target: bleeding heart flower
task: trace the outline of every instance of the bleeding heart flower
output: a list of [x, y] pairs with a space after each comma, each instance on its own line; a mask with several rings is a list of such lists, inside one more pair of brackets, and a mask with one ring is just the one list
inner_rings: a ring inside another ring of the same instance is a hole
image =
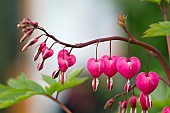
[[135, 96], [133, 94], [132, 97], [131, 96], [129, 103], [130, 101], [131, 106], [130, 113], [136, 113], [136, 104], [137, 100]]
[[118, 56], [113, 56], [110, 58], [109, 56], [105, 55], [100, 59], [103, 59], [105, 63], [105, 67], [104, 74], [109, 77], [110, 77], [114, 76], [117, 72], [118, 71], [117, 68], [116, 63], [117, 65]]
[[170, 113], [170, 106], [168, 106], [164, 107], [164, 109], [162, 111], [162, 113]]
[[63, 57], [64, 60], [66, 56], [67, 57], [69, 53], [68, 50], [64, 49], [63, 49], [59, 51], [58, 54], [58, 58], [61, 57]]
[[103, 60], [102, 59], [96, 60], [94, 58], [90, 58], [87, 63], [87, 67], [91, 75], [95, 78], [97, 78], [104, 72], [105, 68], [105, 64]]
[[64, 84], [66, 80], [66, 76], [65, 78], [64, 74], [68, 68], [68, 61], [63, 59], [64, 58], [60, 57], [58, 59], [58, 63], [60, 71], [61, 71], [60, 80], [62, 84]]
[[140, 60], [136, 57], [132, 57], [128, 60], [126, 57], [122, 57], [118, 59], [117, 63], [117, 67], [118, 71], [124, 78], [129, 79], [130, 79], [136, 75], [140, 69], [141, 63], [140, 65]]
[[49, 58], [50, 57], [54, 54], [54, 51], [53, 50], [48, 48], [49, 47], [44, 47], [42, 50], [42, 58], [45, 59]]
[[105, 68], [105, 64], [103, 60], [102, 59], [96, 60], [94, 58], [90, 58], [87, 63], [87, 67], [91, 75], [93, 76], [94, 80], [92, 82], [92, 86], [94, 91], [98, 90], [97, 89], [97, 85], [98, 87], [99, 82], [97, 78], [104, 72]]
[[158, 77], [157, 73], [153, 72], [149, 72], [147, 75], [145, 72], [141, 72], [136, 78], [136, 85], [140, 91], [144, 93], [145, 94], [149, 94], [155, 90], [158, 85], [159, 81], [159, 75]]
[[104, 60], [105, 64], [105, 68], [104, 73], [107, 77], [108, 75], [107, 82], [107, 88], [110, 90], [112, 90], [113, 86], [113, 79], [111, 77], [115, 75], [117, 72], [117, 68], [116, 63], [117, 65], [118, 56], [114, 56], [110, 57], [108, 55], [104, 55], [104, 57], [103, 55], [101, 59]]
[[63, 49], [64, 50], [60, 50], [58, 54], [58, 58], [61, 57], [66, 60], [68, 61], [68, 67], [69, 67], [73, 66], [76, 62], [76, 58], [73, 54], [69, 54], [69, 52], [67, 50]]
[[148, 102], [147, 98], [143, 92], [140, 94], [140, 104], [142, 108], [142, 113], [147, 113], [148, 108], [149, 108], [147, 104], [148, 103], [147, 100]]

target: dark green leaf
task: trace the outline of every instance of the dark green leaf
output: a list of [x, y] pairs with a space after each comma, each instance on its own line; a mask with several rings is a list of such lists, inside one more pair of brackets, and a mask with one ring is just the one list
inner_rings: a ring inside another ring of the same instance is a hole
[[160, 4], [161, 0], [140, 0], [142, 1], [149, 2], [153, 3]]
[[144, 32], [143, 38], [148, 37], [163, 36], [165, 36], [170, 35], [170, 22], [161, 22], [157, 23], [151, 24], [149, 29]]

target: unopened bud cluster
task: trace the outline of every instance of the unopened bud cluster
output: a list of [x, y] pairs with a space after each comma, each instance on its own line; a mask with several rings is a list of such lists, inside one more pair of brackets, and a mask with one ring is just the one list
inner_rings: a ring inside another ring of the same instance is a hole
[[[66, 80], [66, 76], [64, 76], [64, 74], [68, 68], [74, 65], [76, 61], [76, 57], [68, 52], [66, 49], [64, 49], [59, 51], [58, 56], [57, 55], [59, 69], [54, 71], [52, 74], [53, 79], [54, 78], [57, 78], [60, 73], [60, 80], [62, 84], [64, 84]], [[38, 44], [36, 53], [35, 54], [33, 60], [36, 61], [40, 56], [42, 57], [42, 61], [37, 65], [37, 70], [39, 71], [43, 69], [45, 61], [52, 56], [53, 56], [54, 52], [54, 50], [52, 48], [53, 45], [50, 46], [52, 47], [48, 47], [46, 43], [48, 38], [45, 38], [47, 39], [39, 44]], [[20, 42], [22, 42], [29, 38], [35, 29], [36, 28], [38, 27], [38, 22], [33, 22], [29, 19], [28, 18], [24, 18], [17, 26], [18, 28], [22, 28], [22, 30], [24, 33], [24, 34], [21, 39]], [[37, 40], [43, 36], [44, 35], [40, 35], [40, 36], [35, 37], [29, 40], [26, 45], [22, 48], [22, 51], [26, 51], [27, 50], [33, 45], [37, 42], [39, 41]]]

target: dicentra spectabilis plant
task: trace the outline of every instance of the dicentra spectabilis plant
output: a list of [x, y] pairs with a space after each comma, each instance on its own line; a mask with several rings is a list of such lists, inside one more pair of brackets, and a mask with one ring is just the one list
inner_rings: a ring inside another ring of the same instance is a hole
[[[16, 79], [12, 79], [8, 81], [8, 86], [0, 85], [0, 108], [4, 108], [12, 105], [18, 102], [34, 95], [40, 94], [46, 96], [50, 98], [60, 105], [65, 112], [70, 113], [72, 112], [63, 104], [58, 100], [58, 96], [61, 91], [71, 88], [80, 84], [87, 80], [87, 77], [78, 78], [82, 71], [82, 69], [77, 69], [69, 74], [66, 73], [68, 69], [72, 67], [76, 62], [76, 57], [74, 54], [73, 50], [77, 48], [83, 48], [91, 45], [96, 43], [96, 56], [88, 56], [92, 58], [90, 58], [85, 65], [89, 72], [92, 77], [92, 90], [96, 92], [99, 87], [100, 89], [99, 84], [100, 76], [106, 75], [107, 79], [107, 84], [100, 84], [101, 85], [105, 85], [110, 92], [115, 87], [113, 81], [116, 74], [122, 76], [126, 81], [123, 88], [121, 88], [125, 90], [121, 93], [114, 96], [107, 101], [103, 109], [107, 109], [111, 110], [113, 105], [118, 104], [117, 113], [127, 113], [125, 112], [135, 113], [140, 112], [145, 113], [149, 112], [149, 111], [154, 104], [160, 103], [151, 99], [152, 93], [156, 90], [161, 80], [170, 88], [170, 69], [165, 59], [159, 50], [152, 46], [148, 44], [138, 40], [128, 31], [126, 24], [127, 16], [121, 13], [118, 16], [118, 23], [123, 30], [127, 33], [128, 37], [117, 36], [113, 36], [91, 40], [87, 42], [83, 43], [72, 44], [66, 43], [61, 41], [53, 35], [49, 34], [44, 27], [39, 26], [38, 22], [34, 22], [28, 18], [24, 18], [16, 27], [21, 28], [24, 34], [20, 40], [20, 42], [28, 41], [22, 49], [22, 51], [26, 51], [33, 45], [37, 44], [35, 54], [32, 59], [35, 61], [40, 57], [42, 59], [40, 63], [37, 63], [37, 70], [40, 71], [44, 68], [50, 68], [45, 66], [45, 61], [51, 57], [55, 57], [58, 67], [51, 73], [51, 77], [49, 76], [43, 75], [43, 80], [49, 85], [43, 88], [38, 84], [32, 81], [26, 79], [24, 75], [22, 75]], [[163, 14], [165, 22], [161, 22], [150, 25], [150, 28], [145, 32], [143, 37], [166, 36], [168, 45], [169, 55], [170, 57], [170, 23], [167, 18], [168, 10], [170, 0], [141, 0], [144, 1], [151, 2], [155, 4], [159, 7]], [[128, 43], [128, 52], [127, 56], [112, 55], [112, 48], [111, 48], [113, 40], [118, 40], [123, 41]], [[157, 58], [163, 68], [166, 75], [167, 79], [162, 78], [157, 72], [151, 71], [149, 73], [148, 68], [150, 64], [148, 58], [152, 56]], [[148, 54], [147, 62], [141, 62], [140, 59], [135, 56], [130, 56], [130, 44], [134, 44], [142, 47]], [[100, 58], [98, 58], [98, 50], [100, 43], [107, 43], [110, 42], [110, 48], [107, 48], [111, 51], [109, 55], [105, 54]], [[167, 101], [166, 105], [162, 106], [161, 105], [162, 113], [170, 113], [170, 101]], [[55, 51], [52, 47], [56, 45], [55, 44], [59, 44], [65, 47], [59, 51]], [[42, 32], [41, 35], [31, 38], [31, 35], [38, 30]], [[50, 39], [54, 40], [52, 44], [48, 46], [47, 41]], [[146, 67], [146, 71], [140, 70], [141, 66]], [[119, 100], [119, 103], [115, 103], [119, 97], [124, 97]], [[54, 56], [54, 52], [58, 52], [58, 56]], [[6, 98], [7, 96], [11, 96], [13, 93], [13, 98]], [[40, 37], [43, 41], [38, 43]], [[54, 78], [59, 78], [57, 80]], [[54, 93], [56, 95], [54, 98]]]

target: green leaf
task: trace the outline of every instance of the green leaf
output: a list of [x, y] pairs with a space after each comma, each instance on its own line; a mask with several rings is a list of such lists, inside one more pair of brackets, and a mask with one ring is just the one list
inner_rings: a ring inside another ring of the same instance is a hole
[[168, 21], [164, 22], [162, 22], [151, 24], [149, 29], [145, 31], [143, 37], [142, 35], [143, 38], [148, 37], [163, 36], [165, 36], [170, 35], [170, 22]]
[[69, 80], [77, 78], [79, 75], [80, 77], [81, 72], [82, 74], [83, 68], [78, 68], [74, 70], [69, 74], [68, 73], [67, 81], [69, 81]]
[[7, 83], [10, 87], [18, 89], [25, 89], [38, 92], [43, 93], [45, 93], [45, 91], [40, 85], [33, 81], [29, 80], [27, 80], [25, 76], [25, 79], [23, 75], [22, 75], [17, 79], [10, 79]]
[[59, 93], [64, 90], [68, 89], [81, 84], [87, 80], [88, 79], [87, 77], [83, 77], [79, 78], [79, 77], [83, 70], [83, 68], [78, 68], [80, 69], [76, 69], [69, 74], [68, 75], [67, 80], [66, 78], [66, 82], [63, 86], [60, 81], [56, 81], [53, 79], [52, 78], [52, 77], [45, 75], [43, 75], [43, 80], [49, 84], [50, 85], [45, 87], [46, 91], [49, 95], [51, 95], [55, 92]]
[[154, 3], [159, 4], [160, 4], [161, 0], [141, 0], [141, 1]]
[[50, 76], [46, 75], [42, 75], [43, 82], [44, 80], [47, 84], [51, 85], [55, 83], [56, 83], [55, 79], [54, 79]]
[[9, 89], [11, 90], [7, 90], [5, 91], [4, 89], [4, 91], [0, 93], [0, 109], [8, 107], [17, 103], [20, 101], [25, 99], [36, 94], [40, 94], [39, 93], [32, 91], [17, 89]]
[[169, 5], [170, 0], [165, 0]]
[[48, 94], [45, 91], [40, 85], [33, 81], [29, 80], [27, 80], [25, 75], [23, 74], [22, 74], [16, 79], [11, 79], [7, 82], [8, 86], [7, 86], [0, 84], [0, 109], [8, 107], [17, 103], [34, 95], [41, 94]]

